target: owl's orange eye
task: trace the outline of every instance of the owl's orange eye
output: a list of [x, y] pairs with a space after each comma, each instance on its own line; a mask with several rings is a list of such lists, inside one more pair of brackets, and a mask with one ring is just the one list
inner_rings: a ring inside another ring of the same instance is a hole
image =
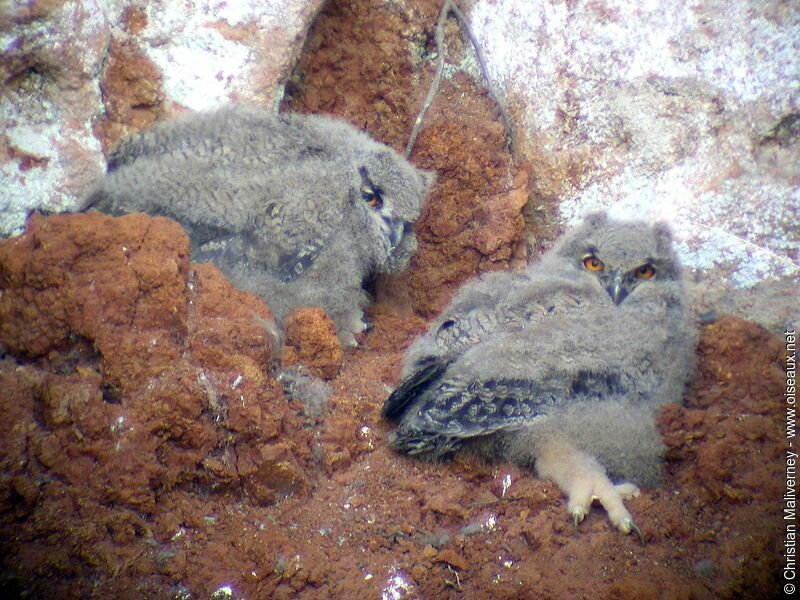
[[379, 192], [375, 190], [368, 188], [363, 188], [362, 191], [362, 199], [372, 208], [379, 209], [382, 207], [383, 201]]
[[655, 268], [651, 264], [647, 263], [639, 267], [635, 270], [636, 278], [644, 280], [648, 280], [653, 278], [655, 274]]
[[583, 263], [585, 269], [591, 272], [603, 272], [605, 265], [600, 259], [593, 255], [590, 255], [584, 258]]

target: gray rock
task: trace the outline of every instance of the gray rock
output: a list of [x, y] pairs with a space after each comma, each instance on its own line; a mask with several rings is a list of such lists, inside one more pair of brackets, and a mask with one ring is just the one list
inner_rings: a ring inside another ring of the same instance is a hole
[[[478, 0], [468, 15], [473, 29], [485, 53], [491, 80], [516, 125], [515, 147], [534, 164], [532, 209], [558, 204], [562, 221], [572, 224], [588, 211], [606, 208], [614, 217], [666, 219], [673, 225], [683, 263], [729, 291], [719, 294], [724, 312], [736, 312], [743, 304], [735, 296], [766, 280], [785, 278], [797, 290], [800, 254], [800, 79], [800, 4], [751, 0], [739, 3], [710, 2], [630, 3], [619, 1], [572, 3], [508, 0]], [[796, 305], [787, 322], [786, 305], [779, 308], [780, 315], [752, 315], [771, 326], [799, 320]], [[775, 297], [776, 306], [784, 301], [781, 293]]]
[[79, 0], [61, 3], [31, 3], [8, 2], [0, 4], [0, 150], [0, 193], [0, 237], [20, 233], [26, 215], [34, 208], [54, 212], [72, 209], [94, 179], [106, 169], [94, 125], [105, 117], [100, 86], [111, 40], [123, 41], [136, 48], [159, 68], [165, 97], [164, 112], [173, 113], [185, 108], [199, 110], [241, 100], [276, 106], [305, 39], [306, 32], [321, 6], [321, 0], [286, 0], [207, 3], [199, 0], [157, 0], [132, 3]]

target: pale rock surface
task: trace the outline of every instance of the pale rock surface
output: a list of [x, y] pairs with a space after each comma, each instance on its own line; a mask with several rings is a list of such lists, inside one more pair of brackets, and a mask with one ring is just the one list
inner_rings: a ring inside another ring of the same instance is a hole
[[[19, 233], [26, 216], [32, 208], [55, 212], [72, 209], [93, 180], [106, 168], [102, 150], [135, 128], [185, 109], [200, 111], [233, 101], [248, 101], [274, 108], [281, 99], [284, 84], [304, 43], [306, 32], [322, 4], [321, 0], [243, 0], [235, 2], [199, 0], [114, 0], [41, 1], [0, 3], [0, 151], [0, 237]], [[126, 88], [139, 87], [127, 103], [114, 96]], [[146, 103], [153, 115], [128, 117]], [[114, 85], [113, 77], [122, 77], [123, 85]], [[109, 126], [105, 113], [116, 123]], [[109, 79], [107, 69], [116, 70]]]
[[0, 236], [18, 232], [28, 212], [34, 208], [57, 211], [67, 208], [103, 167], [100, 145], [92, 130], [92, 120], [102, 108], [99, 86], [91, 84], [98, 78], [104, 52], [110, 38], [110, 26], [107, 14], [100, 0], [79, 0], [74, 2], [3, 2], [0, 6], [0, 149], [6, 151], [0, 153]]
[[532, 207], [558, 205], [563, 223], [576, 223], [585, 212], [607, 207], [615, 216], [662, 218], [672, 222], [684, 262], [699, 273], [705, 290], [698, 303], [707, 309], [724, 300], [722, 309], [747, 311], [738, 291], [760, 287], [760, 295], [773, 288], [763, 283], [782, 278], [771, 314], [752, 315], [773, 328], [800, 321], [797, 307], [800, 239], [800, 3], [753, 0], [735, 3], [682, 0], [667, 3], [614, 0], [563, 2], [520, 0], [478, 0], [468, 10], [468, 18], [487, 59], [490, 79], [515, 122], [515, 146], [534, 166]]

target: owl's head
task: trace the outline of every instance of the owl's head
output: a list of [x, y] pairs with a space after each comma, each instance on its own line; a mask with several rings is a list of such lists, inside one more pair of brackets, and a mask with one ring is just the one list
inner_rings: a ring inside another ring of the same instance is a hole
[[622, 221], [611, 219], [604, 213], [589, 214], [578, 227], [563, 236], [553, 251], [557, 258], [558, 269], [572, 275], [596, 280], [616, 305], [622, 305], [629, 297], [633, 298], [649, 296], [655, 289], [666, 284], [670, 287], [681, 284], [681, 267], [673, 248], [670, 227], [662, 222], [652, 224], [642, 221]]
[[355, 235], [363, 235], [370, 248], [375, 270], [386, 273], [395, 273], [404, 269], [417, 246], [411, 225], [419, 216], [422, 203], [435, 179], [434, 173], [416, 168], [388, 147], [376, 143], [372, 151], [362, 154], [358, 162], [357, 177], [352, 188], [350, 201], [353, 208], [361, 217], [357, 220], [364, 228]]

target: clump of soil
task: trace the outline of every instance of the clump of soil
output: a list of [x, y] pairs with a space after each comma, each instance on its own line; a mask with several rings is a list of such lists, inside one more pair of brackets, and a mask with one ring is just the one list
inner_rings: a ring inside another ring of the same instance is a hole
[[[151, 125], [163, 114], [164, 94], [162, 90], [162, 78], [158, 69], [131, 40], [114, 38], [110, 44], [101, 83], [106, 118], [95, 125], [95, 131], [102, 143], [105, 154], [127, 134], [144, 128]], [[138, 14], [129, 9], [127, 24], [128, 31], [132, 26], [131, 16]]]
[[[32, 218], [24, 235], [0, 244], [0, 344], [4, 350], [0, 371], [2, 395], [2, 501], [4, 546], [13, 539], [23, 543], [17, 548], [24, 556], [42, 546], [45, 562], [21, 560], [14, 550], [4, 553], [14, 577], [37, 573], [55, 563], [58, 579], [89, 578], [104, 565], [116, 572], [139, 551], [133, 541], [153, 542], [153, 526], [159, 518], [162, 494], [198, 491], [246, 493], [255, 504], [271, 504], [289, 494], [301, 497], [309, 493], [308, 469], [312, 464], [310, 438], [265, 367], [272, 361], [275, 322], [262, 300], [234, 289], [214, 266], [188, 264], [189, 241], [178, 225], [166, 219], [135, 215], [117, 219], [91, 214]], [[69, 584], [51, 589], [47, 581], [38, 596], [69, 592]]]
[[312, 376], [331, 379], [340, 371], [343, 355], [343, 348], [336, 335], [335, 325], [321, 308], [301, 308], [294, 311], [287, 316], [284, 323], [286, 333], [282, 362], [286, 367], [299, 364], [306, 368]]

